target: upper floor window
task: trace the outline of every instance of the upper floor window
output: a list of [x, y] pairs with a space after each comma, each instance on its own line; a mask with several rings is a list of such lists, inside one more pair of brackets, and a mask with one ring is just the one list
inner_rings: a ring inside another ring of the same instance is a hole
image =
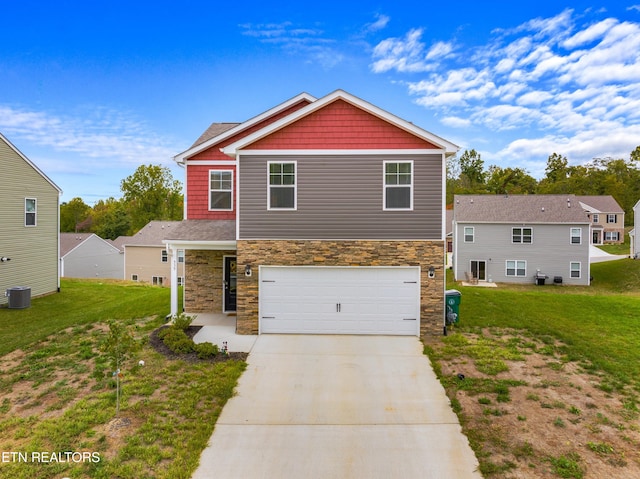
[[592, 219], [593, 223], [599, 223], [599, 215], [597, 214], [593, 214]]
[[178, 262], [180, 263], [184, 263], [185, 257], [185, 251], [183, 250], [177, 250], [177, 254]]
[[466, 243], [470, 243], [474, 242], [474, 227], [464, 227], [464, 242]]
[[210, 191], [209, 210], [218, 210], [229, 211], [233, 210], [233, 171], [219, 170], [210, 170]]
[[166, 263], [168, 262], [168, 253], [166, 249], [163, 249], [161, 252], [161, 262]]
[[528, 243], [528, 244], [532, 243], [532, 228], [521, 228], [512, 228], [512, 242], [515, 243]]
[[268, 209], [281, 209], [296, 210], [296, 190], [297, 186], [296, 175], [296, 162], [268, 162]]
[[617, 223], [617, 215], [615, 214], [607, 214], [607, 223]]
[[37, 224], [36, 218], [37, 212], [37, 200], [34, 198], [25, 198], [25, 226], [36, 226]]
[[571, 244], [581, 244], [582, 234], [582, 229], [580, 228], [571, 228], [570, 235], [570, 240]]
[[384, 161], [384, 210], [390, 209], [411, 210], [413, 207], [413, 162], [402, 162]]

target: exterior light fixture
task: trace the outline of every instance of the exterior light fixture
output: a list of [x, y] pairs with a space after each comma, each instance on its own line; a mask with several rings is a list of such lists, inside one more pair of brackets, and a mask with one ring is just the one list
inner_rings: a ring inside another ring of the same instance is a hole
[[245, 276], [249, 277], [253, 274], [252, 273], [251, 265], [247, 264], [245, 267]]
[[435, 270], [434, 266], [430, 266], [428, 270], [428, 277], [431, 278], [435, 278]]

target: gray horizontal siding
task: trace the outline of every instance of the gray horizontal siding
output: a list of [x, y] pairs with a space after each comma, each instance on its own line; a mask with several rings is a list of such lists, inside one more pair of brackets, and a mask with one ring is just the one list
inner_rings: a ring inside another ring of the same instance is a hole
[[[408, 156], [315, 156], [300, 157], [244, 156], [239, 160], [239, 239], [442, 239], [442, 160], [440, 155]], [[414, 161], [414, 211], [383, 211], [383, 164], [384, 160]], [[267, 161], [297, 161], [297, 211], [267, 211]]]
[[[454, 263], [456, 280], [465, 280], [465, 272], [470, 271], [470, 260], [487, 261], [487, 275], [493, 282], [534, 283], [534, 276], [538, 270], [549, 276], [550, 281], [555, 276], [561, 276], [565, 284], [588, 285], [589, 275], [589, 226], [585, 224], [548, 224], [544, 225], [498, 224], [456, 224], [454, 252]], [[524, 227], [533, 228], [533, 244], [512, 244], [512, 227]], [[526, 260], [526, 277], [518, 277], [506, 276], [506, 260]], [[577, 245], [570, 244], [570, 230], [573, 226], [582, 228], [582, 244]], [[473, 243], [464, 243], [464, 226], [475, 226], [475, 237]], [[581, 262], [581, 278], [570, 278], [570, 262]]]

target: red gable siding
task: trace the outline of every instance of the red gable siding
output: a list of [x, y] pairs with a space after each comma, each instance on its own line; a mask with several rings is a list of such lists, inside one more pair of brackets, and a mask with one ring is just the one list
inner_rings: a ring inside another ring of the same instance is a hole
[[[236, 193], [234, 188], [234, 210], [230, 212], [222, 211], [209, 211], [209, 171], [215, 169], [234, 171], [234, 182], [236, 167], [231, 165], [196, 165], [192, 163], [186, 166], [187, 200], [187, 208], [186, 215], [187, 219], [232, 220], [236, 218]], [[304, 100], [266, 119], [250, 128], [239, 133], [223, 141], [213, 145], [207, 149], [189, 158], [190, 162], [195, 160], [208, 161], [214, 160], [231, 161], [230, 157], [220, 152], [220, 148], [230, 144], [307, 105], [308, 101]]]
[[337, 100], [258, 141], [244, 148], [253, 150], [268, 149], [434, 149], [438, 147], [377, 117], [370, 114], [343, 100]]

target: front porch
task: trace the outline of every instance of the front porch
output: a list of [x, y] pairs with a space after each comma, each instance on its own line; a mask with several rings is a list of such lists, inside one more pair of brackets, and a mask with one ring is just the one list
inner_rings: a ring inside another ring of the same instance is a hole
[[257, 338], [257, 335], [242, 335], [236, 334], [236, 315], [217, 313], [191, 313], [187, 312], [186, 314], [195, 318], [191, 326], [203, 326], [193, 339], [195, 343], [209, 342], [213, 344], [217, 344], [221, 349], [225, 341], [229, 352], [250, 352]]

